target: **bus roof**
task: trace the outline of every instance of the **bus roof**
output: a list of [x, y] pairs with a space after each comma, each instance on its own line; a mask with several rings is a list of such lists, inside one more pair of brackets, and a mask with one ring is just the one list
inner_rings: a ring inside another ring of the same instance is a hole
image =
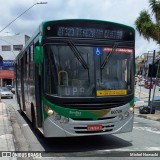
[[43, 27], [45, 25], [49, 23], [53, 23], [68, 22], [81, 22], [83, 21], [86, 22], [84, 21], [88, 22], [86, 21], [91, 22], [104, 23], [108, 23], [121, 26], [128, 28], [129, 28], [134, 31], [136, 30], [132, 27], [131, 26], [120, 23], [109, 21], [100, 20], [90, 19], [63, 19], [61, 20], [56, 20], [44, 21], [39, 25]]

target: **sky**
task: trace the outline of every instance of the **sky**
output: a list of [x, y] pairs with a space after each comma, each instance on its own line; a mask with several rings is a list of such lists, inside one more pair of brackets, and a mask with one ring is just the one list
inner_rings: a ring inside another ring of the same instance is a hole
[[[139, 15], [142, 10], [150, 10], [149, 5], [149, 0], [46, 0], [42, 1], [34, 0], [5, 0], [5, 3], [1, 3], [0, 8], [0, 13], [1, 17], [0, 22], [0, 31], [17, 17], [21, 15], [18, 19], [13, 22], [13, 23], [0, 33], [0, 37], [2, 35], [4, 36], [18, 34], [24, 34], [32, 36], [35, 31], [39, 25], [43, 21], [51, 20], [68, 19], [94, 19], [99, 20], [110, 21], [120, 23], [131, 26], [131, 27], [135, 28], [134, 24], [136, 19]], [[136, 52], [136, 56], [142, 55], [144, 53], [155, 50], [157, 51], [160, 50], [160, 46], [156, 44], [156, 42], [151, 40], [149, 42], [139, 35], [139, 34], [136, 30], [136, 41], [135, 46]], [[47, 4], [39, 4], [33, 5], [39, 2], [47, 2]], [[22, 15], [23, 12], [27, 10], [30, 6], [34, 6]]]

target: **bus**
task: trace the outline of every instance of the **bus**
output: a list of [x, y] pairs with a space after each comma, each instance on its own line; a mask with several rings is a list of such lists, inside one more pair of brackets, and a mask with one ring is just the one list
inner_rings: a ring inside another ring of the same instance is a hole
[[134, 71], [135, 67], [134, 63], [135, 59], [135, 31], [132, 27], [122, 24], [98, 20], [76, 19], [69, 19], [67, 20], [43, 21], [33, 36], [28, 41], [26, 45], [18, 55], [15, 60], [15, 71], [16, 93], [17, 100], [21, 112], [26, 115], [36, 129], [40, 131], [45, 137], [63, 137], [86, 136], [131, 132], [133, 127], [134, 111]]

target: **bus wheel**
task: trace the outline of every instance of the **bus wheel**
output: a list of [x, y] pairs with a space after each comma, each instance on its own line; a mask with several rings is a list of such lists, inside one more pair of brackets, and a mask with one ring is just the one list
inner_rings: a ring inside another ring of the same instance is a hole
[[36, 129], [36, 122], [35, 113], [34, 106], [31, 106], [31, 112], [32, 124], [33, 128]]

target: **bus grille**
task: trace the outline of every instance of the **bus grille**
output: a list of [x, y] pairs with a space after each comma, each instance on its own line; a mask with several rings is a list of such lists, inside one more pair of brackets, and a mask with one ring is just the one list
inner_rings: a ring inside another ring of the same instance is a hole
[[67, 108], [79, 109], [88, 110], [93, 110], [106, 109], [118, 107], [122, 106], [126, 104], [126, 102], [107, 102], [109, 103], [95, 104], [97, 103], [93, 104], [89, 104], [91, 103], [85, 104], [58, 104]]
[[[72, 118], [73, 120], [82, 121], [90, 121], [94, 119], [89, 118]], [[107, 117], [99, 118], [96, 120], [102, 120], [113, 119], [117, 116], [111, 116], [113, 117]]]
[[115, 125], [106, 125], [108, 126], [104, 125], [106, 126], [102, 126], [102, 130], [96, 131], [89, 131], [88, 132], [87, 127], [74, 127], [74, 129], [75, 133], [80, 134], [85, 134], [98, 133], [111, 132], [113, 130], [114, 126]]

